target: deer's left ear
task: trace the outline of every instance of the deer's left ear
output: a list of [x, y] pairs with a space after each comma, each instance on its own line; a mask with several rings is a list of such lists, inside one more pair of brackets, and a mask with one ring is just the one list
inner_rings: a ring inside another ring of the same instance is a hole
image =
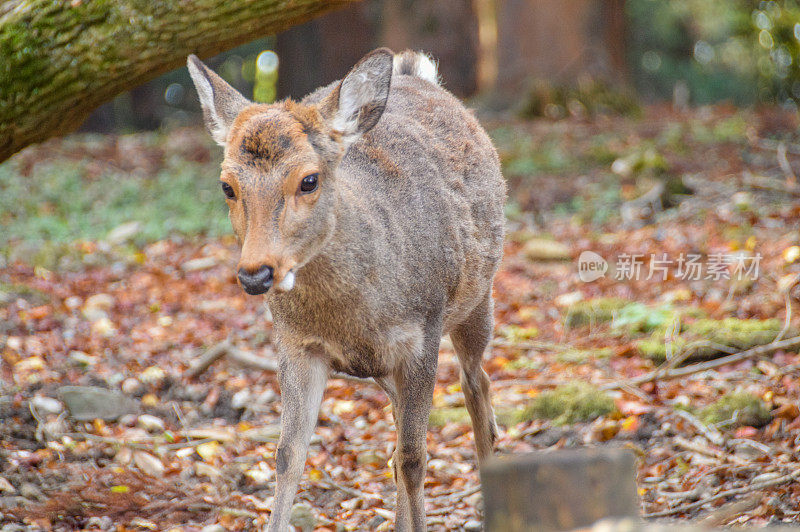
[[334, 90], [320, 104], [320, 111], [332, 128], [340, 133], [345, 145], [349, 145], [374, 126], [383, 114], [389, 93], [392, 75], [394, 54], [388, 49], [380, 48], [363, 57], [351, 70]]
[[212, 137], [218, 144], [225, 146], [228, 133], [233, 122], [241, 110], [250, 105], [249, 101], [219, 76], [211, 70], [194, 55], [190, 55], [187, 60], [188, 70], [196, 88], [203, 111], [205, 123]]

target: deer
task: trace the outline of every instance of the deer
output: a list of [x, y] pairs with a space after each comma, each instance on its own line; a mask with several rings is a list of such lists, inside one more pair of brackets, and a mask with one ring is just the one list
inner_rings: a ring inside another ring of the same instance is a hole
[[448, 333], [461, 367], [460, 380], [472, 424], [479, 465], [491, 457], [497, 432], [490, 396], [490, 379], [480, 364], [493, 334], [492, 283], [502, 257], [506, 188], [495, 147], [475, 116], [439, 82], [436, 62], [423, 53], [379, 48], [364, 56], [344, 77], [298, 100], [287, 99], [270, 104], [251, 103], [192, 54], [187, 61], [209, 133], [224, 148], [220, 180], [231, 223], [242, 250], [237, 267], [238, 283], [248, 295], [263, 295], [271, 312], [282, 404], [280, 436], [275, 453], [276, 483], [268, 531], [286, 530], [329, 375], [334, 371], [376, 381], [391, 401], [397, 439], [390, 463], [397, 488], [395, 529], [426, 531], [423, 486], [426, 471], [428, 422], [436, 378], [440, 341]]

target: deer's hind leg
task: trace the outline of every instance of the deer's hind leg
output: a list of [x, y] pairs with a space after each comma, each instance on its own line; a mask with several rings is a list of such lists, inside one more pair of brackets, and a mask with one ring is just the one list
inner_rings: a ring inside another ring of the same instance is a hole
[[461, 383], [467, 409], [471, 418], [479, 463], [483, 463], [493, 452], [493, 445], [497, 435], [497, 431], [489, 390], [490, 380], [481, 365], [484, 352], [493, 335], [493, 303], [490, 289], [484, 299], [472, 312], [465, 321], [451, 330], [450, 336], [461, 366]]

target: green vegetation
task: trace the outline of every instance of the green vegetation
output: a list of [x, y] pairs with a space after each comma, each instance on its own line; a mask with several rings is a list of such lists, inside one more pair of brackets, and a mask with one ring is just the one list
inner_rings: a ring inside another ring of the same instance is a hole
[[550, 391], [544, 392], [533, 398], [529, 405], [523, 409], [510, 412], [498, 413], [498, 418], [503, 424], [510, 425], [534, 419], [551, 419], [555, 425], [562, 425], [590, 421], [604, 415], [609, 414], [615, 410], [614, 401], [605, 393], [589, 384], [581, 382], [575, 382], [560, 386]]
[[703, 409], [698, 416], [705, 424], [722, 424], [728, 427], [734, 428], [742, 426], [750, 426], [759, 427], [767, 424], [772, 419], [768, 407], [760, 398], [745, 392], [733, 392], [722, 396], [719, 400]]
[[625, 3], [631, 29], [630, 48], [635, 81], [639, 90], [670, 99], [676, 82], [685, 83], [693, 102], [704, 103], [730, 98], [737, 103], [750, 103], [756, 100], [774, 102], [797, 102], [800, 98], [800, 68], [796, 60], [800, 53], [800, 30], [797, 24], [800, 19], [800, 4], [795, 0], [760, 2], [752, 0], [678, 0], [667, 2], [656, 0], [632, 0]]
[[[687, 324], [683, 324], [680, 333], [672, 342], [672, 352], [677, 353], [686, 350], [692, 350], [688, 360], [712, 358], [727, 352], [719, 348], [724, 346], [736, 350], [743, 350], [769, 343], [774, 340], [783, 328], [783, 321], [776, 319], [757, 320], [757, 319], [744, 320], [733, 318], [727, 318], [722, 320], [702, 319]], [[664, 361], [666, 357], [665, 328], [659, 327], [650, 338], [637, 342], [636, 346], [643, 355], [656, 361]]]
[[565, 311], [565, 325], [570, 328], [609, 322], [617, 316], [621, 310], [631, 303], [630, 301], [618, 298], [599, 298], [580, 302], [569, 306]]
[[[196, 234], [219, 235], [231, 232], [225, 205], [218, 190], [218, 168], [216, 162], [203, 164], [187, 161], [181, 154], [163, 153], [164, 163], [153, 175], [134, 175], [109, 165], [99, 169], [96, 161], [58, 156], [24, 169], [20, 157], [0, 165], [0, 224], [5, 228], [0, 238], [0, 253], [7, 255], [26, 247], [49, 254], [48, 249], [80, 240], [103, 240], [112, 229], [129, 222], [139, 222], [139, 227], [131, 240], [137, 244], [161, 239], [174, 234], [192, 235]], [[134, 149], [146, 150], [155, 144], [169, 145], [163, 135], [149, 134], [136, 136]], [[87, 136], [76, 149], [86, 148], [91, 145], [92, 139]]]
[[432, 408], [429, 415], [429, 426], [434, 427], [442, 427], [448, 424], [454, 423], [458, 423], [462, 424], [466, 423], [470, 423], [469, 413], [465, 407], [456, 407], [448, 408], [445, 407], [441, 408]]

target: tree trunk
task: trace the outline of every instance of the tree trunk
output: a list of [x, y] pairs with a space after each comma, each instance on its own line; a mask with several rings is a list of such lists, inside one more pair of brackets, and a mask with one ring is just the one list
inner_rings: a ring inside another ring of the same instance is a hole
[[534, 2], [527, 0], [496, 0], [497, 34], [497, 76], [493, 87], [481, 87], [495, 90], [495, 97], [501, 105], [510, 104], [521, 97], [534, 81], [545, 81], [554, 85], [574, 85], [581, 76], [587, 74], [615, 85], [624, 85], [627, 79], [625, 32], [624, 0], [538, 0]]
[[50, 0], [22, 0], [0, 4], [0, 162], [28, 145], [77, 128], [93, 109], [120, 93], [184, 64], [187, 54], [194, 53], [202, 57], [210, 56], [268, 34], [273, 34], [355, 0], [198, 0], [178, 2], [153, 2], [146, 0], [72, 0], [68, 2], [54, 2]]

